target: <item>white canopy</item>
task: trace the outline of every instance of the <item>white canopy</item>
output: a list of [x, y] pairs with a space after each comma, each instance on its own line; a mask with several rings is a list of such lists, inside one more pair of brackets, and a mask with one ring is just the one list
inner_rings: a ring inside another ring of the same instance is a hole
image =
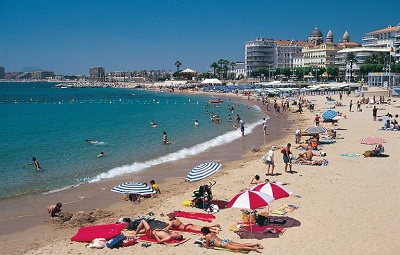
[[219, 80], [214, 78], [215, 79], [206, 79], [201, 82], [201, 84], [221, 84], [223, 83]]
[[192, 69], [188, 68], [185, 69], [180, 72], [183, 73], [195, 73], [197, 72]]

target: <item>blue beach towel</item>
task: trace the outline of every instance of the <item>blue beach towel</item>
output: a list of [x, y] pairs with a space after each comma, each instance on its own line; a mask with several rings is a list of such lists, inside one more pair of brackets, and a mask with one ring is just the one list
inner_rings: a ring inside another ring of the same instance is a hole
[[[322, 165], [310, 165], [311, 166], [327, 166], [329, 162], [327, 161], [329, 160], [323, 159], [322, 161]], [[304, 162], [296, 162], [296, 164], [301, 165], [307, 165], [309, 164], [307, 164]]]
[[340, 156], [344, 156], [349, 157], [358, 158], [362, 155], [358, 154], [350, 153], [343, 153], [345, 154], [340, 154]]

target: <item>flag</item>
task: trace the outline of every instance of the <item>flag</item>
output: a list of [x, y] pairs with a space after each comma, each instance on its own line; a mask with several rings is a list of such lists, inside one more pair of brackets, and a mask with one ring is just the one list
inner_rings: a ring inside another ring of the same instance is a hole
[[393, 46], [391, 46], [390, 53], [391, 56], [394, 56], [395, 54], [395, 50]]

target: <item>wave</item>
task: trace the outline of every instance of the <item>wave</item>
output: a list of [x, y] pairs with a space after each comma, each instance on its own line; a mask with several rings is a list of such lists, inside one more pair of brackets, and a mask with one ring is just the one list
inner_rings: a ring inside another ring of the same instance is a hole
[[[43, 194], [54, 193], [60, 191], [67, 190], [65, 189], [73, 188], [85, 183], [92, 183], [124, 175], [142, 171], [151, 167], [165, 163], [174, 161], [199, 154], [208, 150], [214, 147], [229, 143], [233, 141], [242, 137], [240, 130], [233, 130], [205, 142], [201, 143], [189, 148], [184, 148], [176, 152], [165, 155], [155, 159], [150, 160], [143, 162], [134, 162], [133, 164], [116, 167], [106, 172], [97, 175], [91, 178], [86, 178], [79, 183], [62, 188], [49, 191]], [[253, 130], [261, 125], [262, 121], [261, 120], [253, 123], [247, 124], [245, 126], [245, 133], [252, 133]]]

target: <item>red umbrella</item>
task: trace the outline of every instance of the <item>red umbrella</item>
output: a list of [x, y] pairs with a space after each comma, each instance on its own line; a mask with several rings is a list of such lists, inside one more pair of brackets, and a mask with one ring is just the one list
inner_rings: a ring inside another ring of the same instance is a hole
[[258, 191], [254, 191], [248, 190], [246, 191], [238, 194], [230, 200], [230, 202], [225, 206], [231, 208], [236, 208], [253, 210], [262, 207], [266, 206], [274, 201], [274, 198], [264, 193]]
[[385, 143], [388, 142], [384, 139], [379, 137], [365, 137], [360, 140], [361, 145], [362, 144], [373, 145], [382, 144], [380, 143]]
[[289, 197], [293, 192], [287, 188], [280, 185], [273, 183], [268, 182], [264, 183], [258, 184], [251, 188], [249, 189], [253, 191], [258, 191], [266, 194], [270, 196], [276, 200], [282, 198]]
[[[233, 197], [230, 201], [226, 206], [226, 207], [233, 208], [246, 209], [253, 210], [262, 207], [266, 206], [274, 201], [274, 198], [264, 193], [258, 191], [254, 191], [248, 190], [247, 191], [240, 193]], [[252, 233], [252, 224], [250, 219], [250, 227]]]

